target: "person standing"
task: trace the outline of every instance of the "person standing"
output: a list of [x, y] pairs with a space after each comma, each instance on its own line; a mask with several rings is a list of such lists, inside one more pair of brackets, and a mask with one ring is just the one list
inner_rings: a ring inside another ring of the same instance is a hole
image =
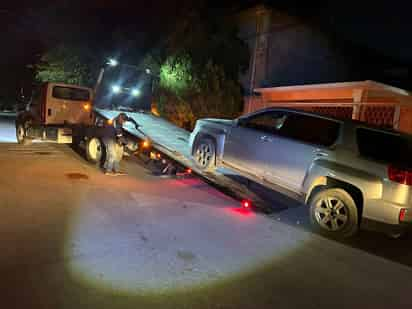
[[128, 117], [125, 113], [120, 113], [117, 117], [113, 119], [113, 129], [112, 133], [103, 138], [103, 142], [106, 148], [106, 159], [103, 166], [106, 175], [110, 175], [114, 176], [121, 175], [125, 175], [126, 173], [120, 171], [120, 163], [123, 157], [124, 150], [124, 146], [127, 145], [127, 139], [124, 135], [123, 128], [123, 124], [127, 121], [134, 123], [137, 129], [139, 126], [132, 117]]

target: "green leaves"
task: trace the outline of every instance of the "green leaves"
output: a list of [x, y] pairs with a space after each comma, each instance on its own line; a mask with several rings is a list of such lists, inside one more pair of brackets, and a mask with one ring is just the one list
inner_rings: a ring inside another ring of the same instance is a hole
[[192, 63], [192, 59], [186, 54], [182, 54], [180, 55], [176, 54], [170, 56], [166, 58], [165, 62], [161, 65], [160, 70], [160, 87], [174, 94], [179, 97], [186, 95], [193, 91], [195, 91], [196, 87], [195, 73]]
[[180, 126], [190, 129], [194, 126], [196, 119], [206, 117], [221, 117], [234, 118], [240, 114], [243, 104], [242, 100], [241, 87], [238, 81], [239, 74], [247, 67], [249, 60], [249, 52], [246, 44], [238, 38], [236, 28], [223, 20], [193, 12], [190, 16], [183, 19], [177, 24], [174, 31], [169, 35], [166, 46], [162, 53], [164, 56], [159, 69], [159, 84], [157, 88], [157, 106], [160, 113]]
[[93, 66], [93, 61], [90, 61], [92, 52], [88, 49], [64, 45], [62, 44], [50, 50], [41, 57], [41, 62], [35, 66], [36, 74], [36, 79], [41, 82], [49, 81], [52, 82], [58, 82], [78, 85], [89, 86], [94, 85], [95, 79], [95, 69]]

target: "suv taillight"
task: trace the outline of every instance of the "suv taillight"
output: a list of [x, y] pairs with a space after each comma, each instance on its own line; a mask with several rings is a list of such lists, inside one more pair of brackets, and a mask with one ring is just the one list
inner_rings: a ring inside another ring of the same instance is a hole
[[402, 184], [408, 185], [412, 185], [412, 170], [411, 170], [404, 168], [400, 168], [390, 165], [388, 168], [388, 175], [389, 179], [395, 182]]

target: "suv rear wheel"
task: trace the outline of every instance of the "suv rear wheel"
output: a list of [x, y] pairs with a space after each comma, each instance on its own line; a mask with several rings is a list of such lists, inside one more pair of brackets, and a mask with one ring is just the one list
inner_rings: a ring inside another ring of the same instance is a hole
[[315, 194], [311, 199], [309, 203], [310, 207], [310, 217], [312, 225], [320, 232], [325, 235], [334, 237], [345, 238], [352, 236], [357, 233], [359, 226], [358, 210], [354, 201], [350, 194], [345, 190], [338, 188], [333, 188], [321, 191]]

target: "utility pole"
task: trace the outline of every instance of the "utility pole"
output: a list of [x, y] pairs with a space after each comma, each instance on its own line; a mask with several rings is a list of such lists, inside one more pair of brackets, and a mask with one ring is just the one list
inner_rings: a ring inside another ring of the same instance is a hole
[[267, 56], [268, 36], [268, 30], [270, 27], [270, 11], [263, 5], [257, 7], [255, 11], [255, 37], [254, 48], [252, 56], [251, 71], [249, 91], [252, 96], [256, 85], [257, 75], [259, 76], [259, 83], [265, 73], [266, 67], [266, 59], [261, 58]]

